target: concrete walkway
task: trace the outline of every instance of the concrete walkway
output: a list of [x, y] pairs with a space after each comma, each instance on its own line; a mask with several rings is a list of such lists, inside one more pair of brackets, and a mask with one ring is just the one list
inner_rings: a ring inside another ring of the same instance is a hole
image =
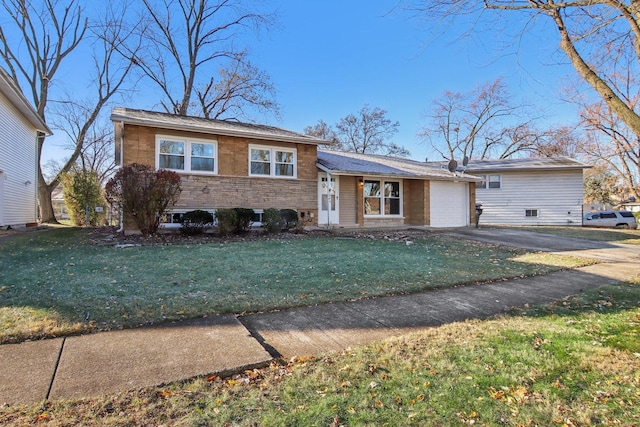
[[273, 358], [317, 354], [338, 350], [419, 329], [467, 319], [487, 317], [520, 305], [548, 303], [579, 292], [639, 276], [640, 246], [617, 245], [544, 235], [509, 229], [466, 229], [452, 233], [461, 237], [494, 243], [596, 258], [605, 262], [597, 265], [535, 277], [476, 286], [466, 286], [406, 295], [302, 308], [243, 316], [225, 315], [188, 322], [0, 346], [0, 403], [14, 404], [39, 402], [48, 399], [88, 397], [158, 385], [202, 375], [231, 373], [268, 364]]

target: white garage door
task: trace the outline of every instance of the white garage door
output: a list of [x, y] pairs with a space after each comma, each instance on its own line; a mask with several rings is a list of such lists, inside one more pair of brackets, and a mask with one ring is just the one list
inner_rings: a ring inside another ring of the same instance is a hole
[[430, 186], [430, 207], [431, 227], [461, 227], [469, 225], [469, 219], [468, 184], [443, 181], [431, 181]]

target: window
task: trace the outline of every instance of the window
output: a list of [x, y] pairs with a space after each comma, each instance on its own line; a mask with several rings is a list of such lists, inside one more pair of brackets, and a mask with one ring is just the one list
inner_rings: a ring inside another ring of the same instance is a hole
[[379, 181], [364, 180], [364, 215], [381, 215], [380, 183]]
[[364, 215], [401, 215], [401, 189], [400, 182], [394, 181], [364, 180]]
[[249, 174], [252, 176], [260, 176], [283, 177], [292, 178], [296, 176], [296, 150], [277, 147], [250, 146], [249, 164]]
[[254, 214], [252, 218], [251, 227], [258, 227], [262, 226], [264, 210], [262, 209], [254, 209]]
[[385, 197], [384, 204], [385, 212], [384, 210], [385, 215], [400, 215], [400, 187], [399, 182], [385, 182]]
[[160, 219], [160, 227], [170, 229], [181, 228], [184, 216], [187, 212], [198, 209], [206, 211], [213, 215], [213, 226], [217, 225], [217, 221], [215, 217], [215, 209], [205, 208], [195, 208], [193, 209], [178, 209], [168, 210], [164, 212]]
[[526, 209], [525, 212], [525, 217], [538, 217], [538, 210], [536, 209]]
[[477, 188], [488, 189], [486, 188], [493, 189], [501, 189], [501, 175], [481, 175], [483, 176], [478, 176], [484, 180], [477, 183]]
[[217, 148], [217, 142], [191, 139], [178, 139], [174, 137], [156, 136], [156, 154], [157, 152], [156, 165], [156, 169], [166, 169], [181, 172], [193, 172], [210, 174], [217, 173], [217, 160], [216, 156]]

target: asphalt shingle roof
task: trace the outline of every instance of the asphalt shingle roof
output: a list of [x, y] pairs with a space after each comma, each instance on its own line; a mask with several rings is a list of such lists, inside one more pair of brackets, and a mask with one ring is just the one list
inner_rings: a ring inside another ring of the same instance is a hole
[[117, 107], [112, 110], [111, 120], [115, 122], [122, 121], [126, 123], [166, 129], [180, 130], [220, 135], [245, 137], [265, 140], [300, 143], [317, 145], [322, 144], [330, 144], [331, 142], [314, 137], [272, 126], [202, 118], [191, 116], [180, 116], [173, 114]]
[[480, 179], [471, 175], [458, 173], [450, 173], [445, 167], [435, 166], [409, 159], [367, 154], [322, 150], [318, 150], [318, 165], [322, 168], [329, 170], [333, 173], [354, 175], [359, 174], [365, 175], [398, 176], [410, 178], [427, 178], [435, 180], [450, 180], [475, 181]]
[[[591, 166], [571, 158], [565, 157], [543, 157], [539, 158], [516, 158], [504, 159], [482, 160], [471, 160], [465, 170], [470, 173], [475, 173], [497, 171], [502, 172], [532, 170], [557, 170], [586, 169], [591, 167]], [[446, 165], [446, 162], [428, 162], [432, 165]], [[458, 164], [458, 170], [462, 170], [463, 168], [460, 162]]]

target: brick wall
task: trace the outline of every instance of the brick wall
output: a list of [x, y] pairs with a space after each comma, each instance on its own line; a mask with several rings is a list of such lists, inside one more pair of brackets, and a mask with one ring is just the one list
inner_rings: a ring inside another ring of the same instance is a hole
[[[173, 209], [209, 209], [243, 207], [255, 209], [277, 208], [282, 209], [287, 208], [305, 212], [305, 225], [317, 225], [317, 147], [313, 145], [273, 142], [246, 138], [207, 135], [197, 133], [158, 129], [127, 124], [124, 131], [124, 149], [122, 153], [124, 164], [139, 163], [155, 166], [155, 139], [157, 134], [218, 141], [218, 174], [213, 176], [209, 175], [180, 174], [182, 190], [179, 201]], [[295, 148], [297, 152], [297, 179], [258, 177], [249, 177], [249, 144]], [[309, 213], [313, 213], [313, 220], [308, 222]]]
[[430, 204], [429, 181], [423, 180], [404, 180], [404, 200], [403, 205], [405, 220], [405, 224], [411, 225], [428, 226], [430, 223]]

